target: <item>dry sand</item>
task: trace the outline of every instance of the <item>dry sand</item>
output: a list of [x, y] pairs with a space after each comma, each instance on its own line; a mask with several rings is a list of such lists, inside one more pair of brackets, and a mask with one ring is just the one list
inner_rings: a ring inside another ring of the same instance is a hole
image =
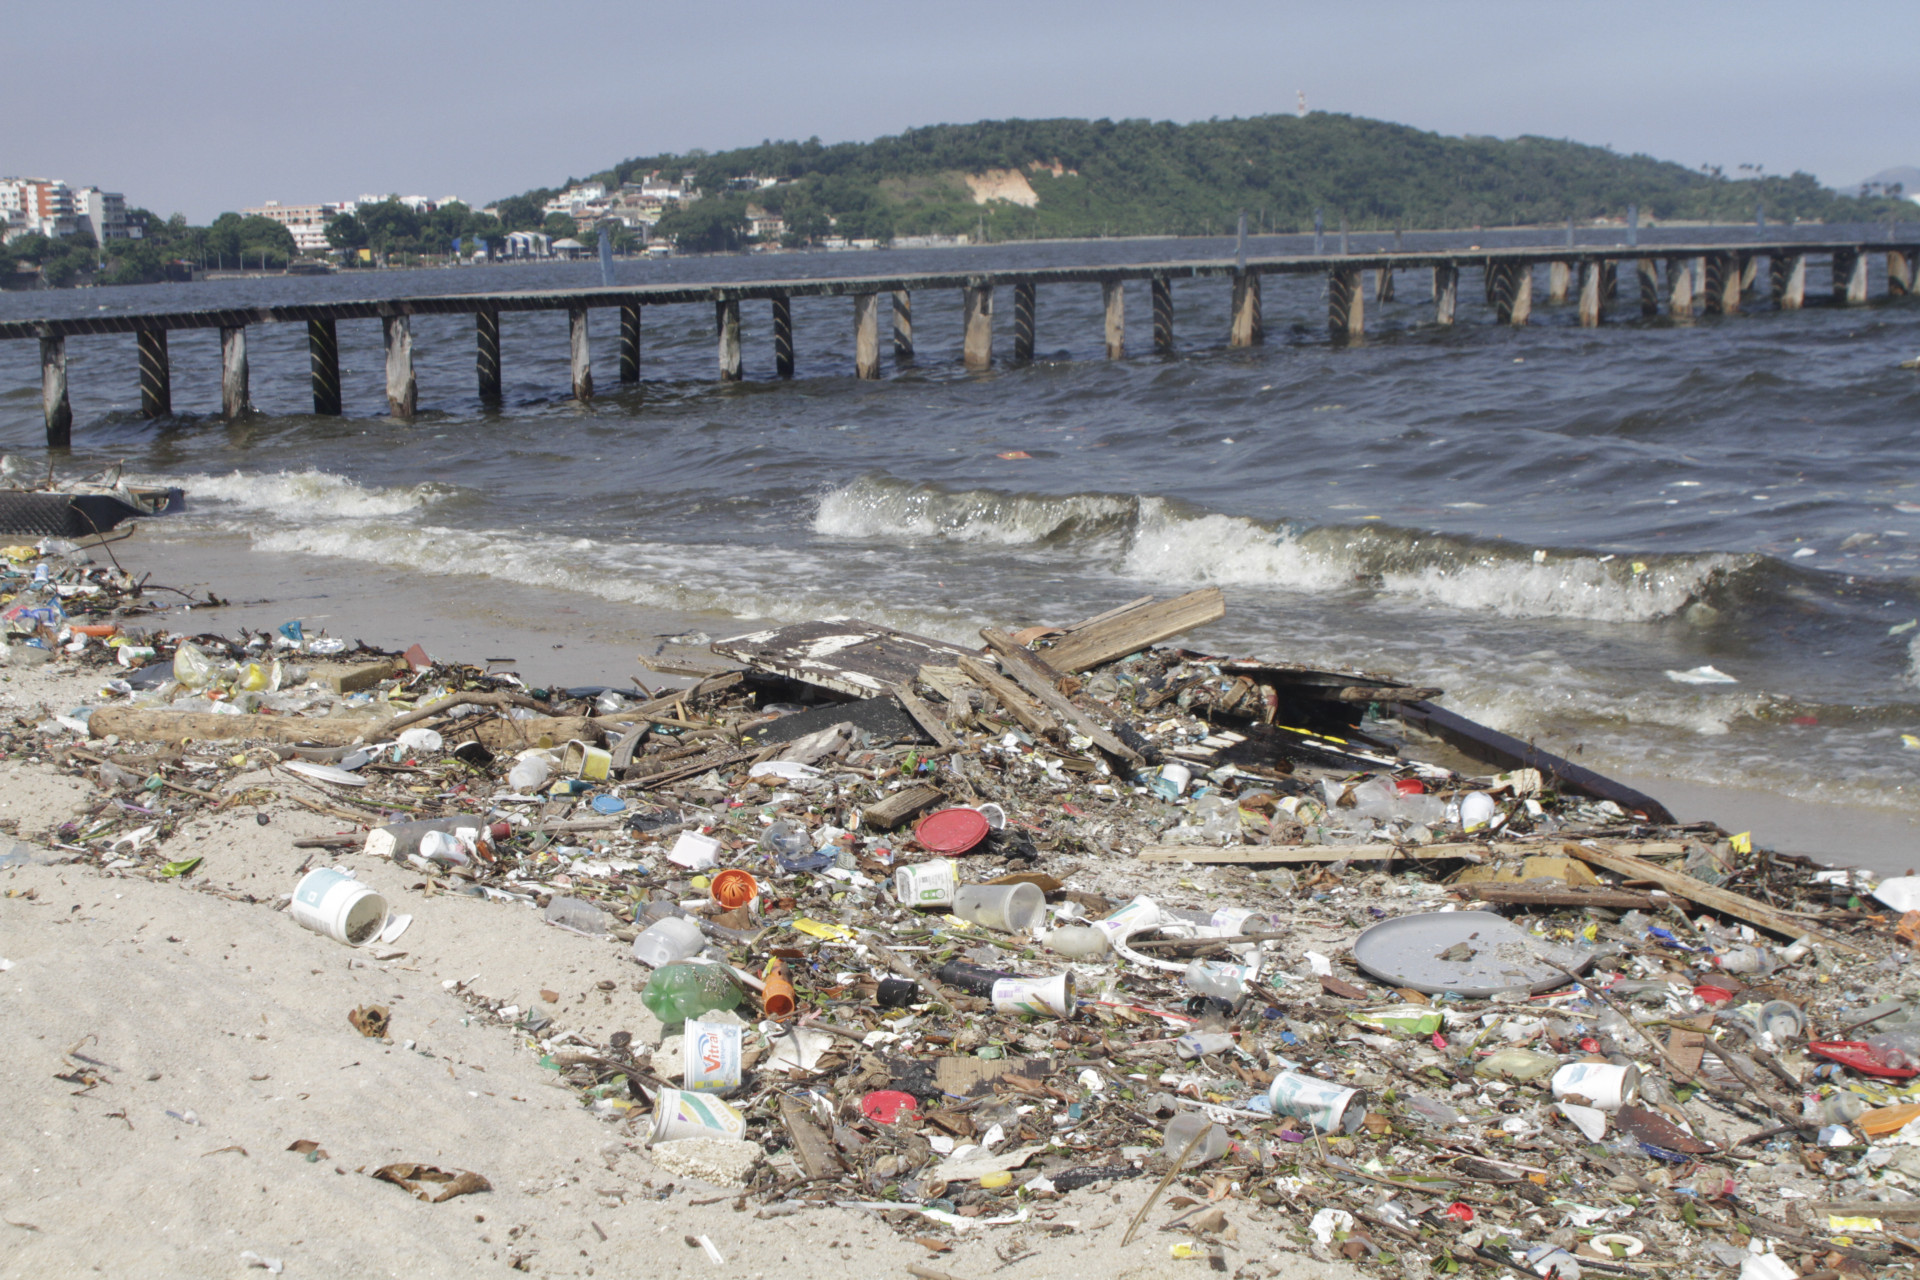
[[[0, 871], [1, 1076], [10, 1113], [0, 1124], [0, 1275], [252, 1275], [244, 1253], [281, 1261], [287, 1275], [433, 1277], [525, 1271], [541, 1275], [809, 1277], [846, 1271], [905, 1277], [911, 1263], [965, 1277], [1198, 1276], [1208, 1264], [1170, 1258], [1172, 1208], [1158, 1206], [1131, 1247], [1118, 1244], [1151, 1181], [1145, 1178], [1035, 1203], [1028, 1223], [971, 1229], [937, 1258], [864, 1210], [828, 1207], [763, 1220], [728, 1191], [657, 1170], [631, 1126], [594, 1117], [511, 1027], [474, 1015], [450, 984], [551, 1013], [556, 1029], [625, 1030], [654, 1043], [661, 1031], [636, 994], [644, 973], [621, 944], [560, 931], [531, 908], [461, 896], [424, 897], [395, 865], [355, 854], [338, 857], [415, 918], [393, 947], [353, 950], [302, 928], [278, 907], [306, 856], [292, 840], [337, 831], [340, 824], [277, 799], [189, 821], [162, 846], [170, 858], [205, 857], [193, 877], [163, 882], [77, 863]], [[1353, 1267], [1316, 1259], [1292, 1238], [1302, 1216], [1235, 1198], [1224, 1202], [1236, 1237], [1225, 1244], [1226, 1272], [1251, 1277], [1356, 1277]], [[37, 837], [96, 798], [92, 783], [60, 775], [46, 762], [0, 763], [0, 815]], [[493, 1191], [430, 1205], [370, 1174], [401, 1160], [479, 1172]], [[97, 683], [84, 677], [12, 672], [0, 689], [0, 715], [78, 704]], [[392, 1008], [390, 1041], [363, 1038], [348, 1022], [348, 1011], [371, 1002]], [[722, 1267], [686, 1238], [703, 1234], [727, 1260]], [[287, 1149], [304, 1138], [327, 1153], [314, 1159]], [[228, 784], [284, 786], [260, 771]]]

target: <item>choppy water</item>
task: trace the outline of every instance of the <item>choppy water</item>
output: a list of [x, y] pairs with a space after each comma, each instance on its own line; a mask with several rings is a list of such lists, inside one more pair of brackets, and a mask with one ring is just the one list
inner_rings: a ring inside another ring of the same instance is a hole
[[[407, 427], [385, 420], [378, 324], [341, 325], [348, 417], [308, 417], [304, 328], [260, 326], [250, 336], [256, 417], [220, 423], [214, 334], [174, 334], [175, 405], [209, 415], [140, 421], [131, 339], [70, 341], [78, 466], [116, 458], [190, 488], [196, 524], [247, 539], [262, 553], [319, 553], [409, 567], [464, 592], [483, 574], [647, 605], [742, 617], [860, 614], [936, 635], [969, 639], [981, 623], [1071, 619], [1146, 592], [1222, 584], [1231, 613], [1202, 639], [1214, 647], [1320, 663], [1355, 663], [1446, 688], [1453, 707], [1601, 768], [1773, 789], [1790, 796], [1912, 808], [1920, 772], [1920, 657], [1920, 567], [1920, 374], [1897, 366], [1920, 353], [1920, 304], [1752, 313], [1678, 326], [1620, 307], [1601, 330], [1582, 330], [1537, 287], [1533, 326], [1520, 333], [1495, 325], [1469, 272], [1456, 328], [1433, 329], [1424, 274], [1402, 274], [1398, 302], [1368, 307], [1369, 340], [1346, 350], [1326, 344], [1321, 282], [1269, 276], [1264, 348], [1226, 349], [1226, 283], [1176, 283], [1180, 357], [1104, 361], [1096, 287], [1042, 288], [1037, 363], [973, 376], [960, 369], [958, 297], [915, 298], [919, 360], [872, 384], [853, 379], [850, 303], [794, 301], [800, 380], [775, 383], [766, 309], [746, 308], [747, 383], [715, 384], [711, 313], [700, 306], [647, 311], [642, 389], [615, 388], [612, 315], [595, 316], [599, 398], [584, 407], [568, 399], [564, 315], [503, 316], [507, 405], [488, 411], [475, 396], [469, 320], [415, 319], [422, 416]], [[595, 263], [0, 296], [0, 317], [598, 283]], [[1226, 241], [1129, 242], [621, 264], [622, 283], [1224, 256]], [[33, 456], [40, 440], [36, 352], [0, 343], [0, 445]], [[1133, 349], [1149, 347], [1147, 294], [1128, 287]], [[1739, 683], [1688, 686], [1665, 675], [1711, 664]], [[1254, 252], [1299, 250], [1299, 240], [1259, 240]], [[1524, 235], [1487, 233], [1450, 242], [1514, 243]]]

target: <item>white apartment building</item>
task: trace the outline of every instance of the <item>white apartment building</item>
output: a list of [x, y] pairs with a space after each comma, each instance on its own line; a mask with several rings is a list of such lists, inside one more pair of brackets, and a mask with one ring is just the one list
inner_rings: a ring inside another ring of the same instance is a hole
[[75, 216], [93, 235], [97, 244], [104, 245], [110, 241], [141, 238], [143, 234], [142, 228], [130, 225], [127, 218], [124, 196], [119, 193], [105, 192], [95, 186], [77, 190], [73, 194]]
[[297, 249], [302, 252], [324, 251], [330, 247], [325, 234], [326, 221], [348, 210], [339, 205], [322, 204], [284, 205], [277, 201], [268, 201], [260, 206], [248, 207], [241, 210], [242, 215], [263, 217], [285, 226], [292, 235]]
[[56, 179], [0, 177], [0, 213], [8, 222], [7, 235], [38, 234], [54, 237], [69, 235], [81, 227], [76, 215], [73, 193], [65, 181]]

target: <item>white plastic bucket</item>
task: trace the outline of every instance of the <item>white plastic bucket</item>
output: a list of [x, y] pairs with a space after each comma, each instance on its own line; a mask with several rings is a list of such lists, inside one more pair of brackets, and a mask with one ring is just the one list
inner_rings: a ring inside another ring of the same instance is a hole
[[303, 927], [350, 946], [363, 946], [377, 938], [385, 928], [390, 910], [386, 899], [376, 891], [354, 879], [344, 868], [316, 868], [305, 875], [295, 889], [288, 913]]

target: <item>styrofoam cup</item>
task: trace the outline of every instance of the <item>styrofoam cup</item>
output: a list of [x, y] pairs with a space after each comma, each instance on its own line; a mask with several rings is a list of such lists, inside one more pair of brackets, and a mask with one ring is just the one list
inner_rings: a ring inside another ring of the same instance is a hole
[[390, 909], [386, 899], [376, 891], [358, 881], [345, 868], [317, 868], [304, 875], [293, 894], [288, 913], [303, 927], [350, 946], [363, 946], [377, 938], [385, 927]]
[[996, 1012], [1047, 1014], [1071, 1018], [1076, 1012], [1073, 972], [1069, 970], [1046, 978], [1009, 977], [996, 980], [992, 989], [992, 1001]]
[[1640, 1093], [1640, 1072], [1636, 1066], [1584, 1061], [1566, 1064], [1555, 1072], [1551, 1081], [1552, 1094], [1557, 1100], [1576, 1095], [1587, 1098], [1591, 1106], [1606, 1112], [1618, 1111], [1622, 1106], [1635, 1104]]

